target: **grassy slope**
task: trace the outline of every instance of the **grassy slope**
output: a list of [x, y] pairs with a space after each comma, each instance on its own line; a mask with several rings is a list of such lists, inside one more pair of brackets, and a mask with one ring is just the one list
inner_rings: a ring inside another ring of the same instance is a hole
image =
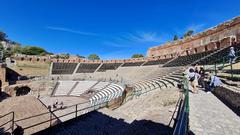
[[38, 62], [22, 61], [17, 61], [17, 62], [16, 66], [10, 68], [12, 69], [19, 73], [19, 74], [23, 75], [38, 76], [48, 76], [50, 65], [50, 63]]

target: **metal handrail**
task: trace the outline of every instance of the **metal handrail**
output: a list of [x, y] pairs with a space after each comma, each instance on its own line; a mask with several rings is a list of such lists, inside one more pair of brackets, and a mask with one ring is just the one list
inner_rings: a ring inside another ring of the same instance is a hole
[[189, 129], [189, 90], [188, 85], [189, 81], [188, 81], [187, 77], [184, 77], [183, 82], [184, 98], [182, 99], [181, 100], [179, 107], [178, 117], [177, 118], [177, 122], [176, 122], [174, 130], [173, 135], [188, 135]]
[[[219, 69], [223, 69], [224, 67], [228, 67], [226, 66], [225, 65], [225, 64], [227, 60], [228, 58], [229, 60], [228, 55], [225, 56], [223, 56], [223, 57], [218, 59], [214, 61], [215, 64], [211, 67], [205, 68], [205, 70], [209, 70], [213, 69], [215, 74], [216, 76], [217, 74], [217, 70]], [[231, 67], [230, 71], [231, 69], [231, 78], [233, 78], [233, 65], [232, 67], [233, 63], [231, 61], [230, 65], [227, 65]], [[222, 62], [218, 64], [222, 64], [221, 68], [217, 67], [217, 62], [220, 61], [222, 60]], [[240, 52], [240, 51], [239, 49], [238, 51], [235, 52], [238, 53]], [[236, 56], [236, 59], [240, 57], [240, 56]]]
[[1, 128], [8, 124], [8, 123], [12, 123], [11, 124], [9, 128], [3, 131], [4, 132], [5, 132], [11, 129], [11, 132], [13, 132], [14, 128], [14, 123], [15, 113], [12, 111], [8, 113], [1, 116], [0, 115], [0, 119], [1, 119], [7, 116], [11, 115], [12, 116], [11, 119], [1, 125], [0, 124], [0, 128]]

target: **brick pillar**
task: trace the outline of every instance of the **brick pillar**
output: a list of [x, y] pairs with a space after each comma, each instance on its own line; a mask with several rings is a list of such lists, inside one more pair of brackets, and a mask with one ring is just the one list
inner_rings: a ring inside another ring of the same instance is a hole
[[8, 86], [8, 82], [6, 80], [6, 64], [0, 63], [0, 78], [2, 85], [2, 89], [4, 86]]

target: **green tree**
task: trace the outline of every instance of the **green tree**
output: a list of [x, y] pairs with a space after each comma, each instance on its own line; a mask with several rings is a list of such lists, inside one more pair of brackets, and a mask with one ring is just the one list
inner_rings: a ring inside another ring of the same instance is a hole
[[173, 39], [174, 41], [178, 40], [178, 36], [176, 35], [175, 34]]
[[9, 50], [4, 50], [3, 53], [3, 59], [7, 59], [5, 58], [10, 57], [13, 55], [13, 51]]
[[189, 37], [187, 36], [192, 36], [194, 32], [193, 30], [189, 30], [184, 34], [184, 38]]
[[89, 60], [100, 60], [100, 57], [96, 54], [90, 54], [88, 57]]
[[40, 53], [41, 56], [46, 56], [48, 54], [45, 52]]
[[76, 56], [79, 58], [85, 58], [85, 57], [78, 54]]
[[1, 31], [0, 32], [0, 41], [7, 41], [7, 37], [6, 33], [5, 33]]
[[48, 52], [44, 49], [40, 47], [34, 46], [26, 46], [22, 48], [22, 53], [28, 55], [39, 55], [44, 52], [45, 53], [46, 53]]
[[20, 53], [22, 53], [22, 49], [21, 46], [17, 45], [13, 48], [13, 52], [16, 53], [22, 54]]
[[0, 42], [0, 50], [4, 50], [4, 48], [2, 44]]
[[61, 57], [59, 55], [55, 55], [53, 58], [59, 59]]
[[7, 57], [11, 57], [13, 54], [13, 52], [11, 48], [4, 49], [3, 45], [0, 43], [0, 51], [3, 51], [3, 60], [7, 58]]
[[134, 54], [133, 53], [132, 58], [141, 58], [145, 56], [141, 54], [140, 54]]
[[66, 55], [65, 53], [65, 59], [69, 59], [70, 55], [68, 52]]

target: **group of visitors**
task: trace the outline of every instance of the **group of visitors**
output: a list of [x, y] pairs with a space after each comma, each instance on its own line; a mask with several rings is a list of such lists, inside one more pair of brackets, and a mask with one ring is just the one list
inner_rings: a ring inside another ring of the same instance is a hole
[[[198, 88], [203, 88], [208, 92], [210, 92], [214, 90], [214, 88], [222, 85], [222, 83], [219, 77], [215, 76], [212, 72], [205, 73], [205, 72], [204, 68], [199, 66], [197, 64], [193, 67], [190, 67], [187, 71], [188, 81], [189, 79], [190, 85], [190, 90], [194, 93], [198, 93]], [[236, 53], [234, 49], [234, 47], [230, 47], [229, 53], [228, 54], [229, 64], [234, 64], [237, 58]], [[207, 81], [203, 81], [206, 79], [207, 79]]]
[[56, 109], [64, 109], [64, 104], [62, 100], [59, 104], [59, 101], [57, 100], [53, 103], [52, 107], [50, 104], [48, 107], [49, 110]]
[[53, 109], [60, 109], [58, 108], [63, 109], [63, 105], [64, 105], [62, 100], [59, 104], [58, 100], [57, 99], [53, 105]]
[[[190, 83], [190, 89], [192, 92], [193, 93], [198, 93], [198, 89], [201, 88], [203, 88], [205, 91], [210, 92], [216, 87], [221, 85], [221, 80], [216, 76], [211, 73], [212, 72], [206, 73], [204, 69], [205, 68], [198, 66], [196, 63], [195, 67], [190, 67], [187, 71], [187, 76]], [[205, 83], [205, 79], [207, 79], [207, 80]]]

